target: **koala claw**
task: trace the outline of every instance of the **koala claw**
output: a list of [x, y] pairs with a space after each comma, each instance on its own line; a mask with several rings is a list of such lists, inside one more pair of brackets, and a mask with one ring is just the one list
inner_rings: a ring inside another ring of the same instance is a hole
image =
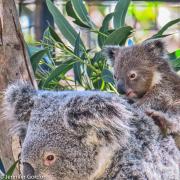
[[152, 118], [156, 125], [158, 125], [162, 132], [164, 136], [166, 136], [171, 133], [171, 124], [162, 113], [155, 111], [146, 111], [146, 114], [150, 117]]

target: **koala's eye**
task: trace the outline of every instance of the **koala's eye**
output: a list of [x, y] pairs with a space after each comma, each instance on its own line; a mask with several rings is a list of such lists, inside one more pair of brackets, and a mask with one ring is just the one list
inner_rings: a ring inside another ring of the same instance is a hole
[[48, 155], [47, 158], [48, 161], [53, 161], [54, 159], [54, 155]]
[[137, 76], [138, 75], [134, 72], [130, 74], [129, 77], [130, 80], [134, 80]]
[[53, 164], [56, 160], [56, 158], [55, 154], [51, 153], [45, 153], [43, 160], [44, 165], [49, 166]]

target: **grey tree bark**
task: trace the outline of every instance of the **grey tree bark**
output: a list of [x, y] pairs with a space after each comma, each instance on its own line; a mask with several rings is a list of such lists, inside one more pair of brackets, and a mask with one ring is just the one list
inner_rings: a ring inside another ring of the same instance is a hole
[[[18, 79], [23, 79], [29, 81], [37, 89], [37, 85], [34, 76], [26, 49], [19, 21], [15, 3], [14, 0], [0, 0], [0, 107], [2, 110], [2, 106], [3, 90], [7, 87], [8, 83], [12, 82]], [[17, 152], [16, 149], [12, 149], [12, 140], [9, 135], [8, 130], [9, 132], [10, 122], [3, 118], [1, 118], [0, 123], [0, 156], [4, 164], [6, 171], [14, 162], [13, 151]], [[0, 118], [2, 116], [0, 111]]]

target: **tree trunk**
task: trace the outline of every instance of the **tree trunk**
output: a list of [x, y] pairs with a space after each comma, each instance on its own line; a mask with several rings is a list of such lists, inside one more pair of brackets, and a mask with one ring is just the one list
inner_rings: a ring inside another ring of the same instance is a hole
[[[2, 104], [3, 91], [7, 86], [9, 82], [12, 82], [18, 79], [23, 79], [29, 81], [36, 89], [37, 87], [36, 82], [34, 76], [30, 63], [26, 49], [18, 17], [14, 0], [0, 0], [0, 105], [2, 110], [1, 102]], [[12, 146], [12, 140], [9, 135], [8, 130], [10, 126], [9, 122], [5, 119], [1, 118], [0, 123], [0, 157], [4, 164], [6, 171], [14, 162]]]

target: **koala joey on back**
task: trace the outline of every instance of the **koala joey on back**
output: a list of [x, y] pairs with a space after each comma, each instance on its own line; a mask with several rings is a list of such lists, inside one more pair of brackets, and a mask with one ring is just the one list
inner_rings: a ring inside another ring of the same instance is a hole
[[[15, 123], [13, 132], [17, 132], [22, 139], [22, 145], [21, 160], [23, 172], [23, 179], [64, 180], [95, 180], [99, 179], [104, 180], [127, 180], [138, 179], [167, 180], [171, 179], [176, 180], [180, 180], [180, 152], [177, 148], [171, 136], [164, 138], [156, 125], [152, 121], [148, 121], [148, 116], [137, 112], [123, 99], [113, 94], [94, 91], [67, 91], [59, 92], [35, 90], [26, 83], [19, 82], [9, 86], [5, 93], [3, 110], [5, 115], [4, 120], [10, 120]], [[17, 122], [19, 124], [16, 130]]]
[[[127, 98], [132, 102], [133, 101], [135, 106], [147, 111], [151, 108], [150, 112], [147, 112], [155, 121], [160, 127], [163, 131], [170, 127], [169, 132], [174, 133], [180, 133], [180, 118], [179, 120], [180, 112], [180, 77], [173, 70], [167, 61], [168, 57], [166, 51], [164, 43], [160, 40], [151, 40], [138, 45], [127, 47], [110, 46], [105, 48], [104, 52], [110, 61], [114, 69], [114, 76], [119, 93], [125, 93]], [[178, 125], [179, 129], [177, 132], [177, 126]], [[167, 118], [171, 116], [175, 116], [171, 118]], [[172, 129], [176, 126], [176, 130]]]

